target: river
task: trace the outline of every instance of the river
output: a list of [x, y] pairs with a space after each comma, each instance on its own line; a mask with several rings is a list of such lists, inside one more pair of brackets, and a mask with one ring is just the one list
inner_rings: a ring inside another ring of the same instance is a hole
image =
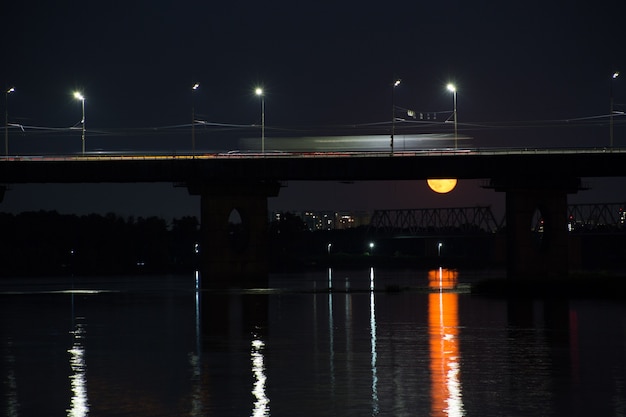
[[482, 274], [448, 270], [323, 270], [269, 276], [269, 288], [240, 291], [201, 291], [200, 275], [142, 275], [117, 277], [13, 278], [0, 280], [0, 415], [11, 416], [457, 416], [626, 416], [626, 304], [622, 301], [579, 298], [517, 299], [477, 296], [466, 290]]

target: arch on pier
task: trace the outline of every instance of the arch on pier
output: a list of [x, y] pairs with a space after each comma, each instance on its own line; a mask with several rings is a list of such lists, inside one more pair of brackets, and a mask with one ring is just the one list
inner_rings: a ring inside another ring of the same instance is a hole
[[239, 183], [204, 184], [189, 187], [190, 193], [201, 195], [201, 232], [200, 247], [202, 282], [203, 288], [253, 287], [262, 286], [266, 283], [268, 270], [267, 243], [267, 231], [268, 219], [267, 198], [278, 195], [280, 184], [257, 181], [253, 182]]
[[490, 187], [506, 193], [506, 221], [507, 277], [512, 278], [562, 277], [567, 275], [569, 270], [568, 219], [567, 195], [576, 192], [580, 189], [580, 178], [527, 178], [515, 177], [517, 178], [492, 179]]

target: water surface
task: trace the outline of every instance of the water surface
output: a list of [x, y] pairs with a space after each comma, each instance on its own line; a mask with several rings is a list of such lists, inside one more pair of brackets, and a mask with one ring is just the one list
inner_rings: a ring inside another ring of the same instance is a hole
[[196, 291], [201, 278], [194, 275], [7, 279], [0, 281], [0, 414], [10, 416], [367, 416], [626, 416], [626, 306], [621, 302], [591, 299], [511, 300], [475, 296], [463, 291], [450, 290], [478, 277], [446, 270], [420, 271], [389, 271], [362, 269], [271, 275], [269, 291]]

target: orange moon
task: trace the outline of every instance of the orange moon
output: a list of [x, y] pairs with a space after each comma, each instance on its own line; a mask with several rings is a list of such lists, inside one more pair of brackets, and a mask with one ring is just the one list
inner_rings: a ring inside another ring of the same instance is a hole
[[428, 179], [427, 182], [429, 187], [435, 192], [443, 194], [452, 191], [455, 187], [457, 183], [457, 179]]

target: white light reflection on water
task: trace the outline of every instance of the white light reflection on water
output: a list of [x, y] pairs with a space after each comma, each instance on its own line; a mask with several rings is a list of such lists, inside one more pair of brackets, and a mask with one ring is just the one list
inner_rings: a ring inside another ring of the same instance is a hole
[[377, 415], [379, 411], [378, 391], [377, 386], [378, 381], [377, 370], [376, 330], [375, 305], [374, 282], [374, 269], [372, 266], [370, 269], [370, 326], [371, 348], [371, 361], [372, 383], [372, 415]]
[[332, 276], [332, 268], [328, 268], [328, 305], [329, 347], [329, 361], [331, 381], [331, 386], [334, 393], [335, 386], [334, 351], [334, 326], [333, 317]]
[[87, 392], [86, 363], [84, 358], [85, 350], [82, 341], [84, 333], [84, 328], [79, 322], [71, 333], [74, 337], [74, 342], [71, 349], [67, 350], [70, 355], [70, 364], [72, 372], [70, 376], [72, 394], [71, 403], [71, 407], [67, 412], [69, 417], [83, 417], [88, 415], [89, 408]]
[[194, 274], [194, 296], [195, 310], [194, 308], [195, 321], [196, 352], [189, 353], [189, 360], [192, 371], [192, 378], [193, 384], [192, 386], [191, 407], [190, 415], [194, 417], [204, 415], [204, 411], [201, 378], [202, 374], [201, 369], [201, 339], [200, 316], [200, 294], [201, 290], [200, 281], [200, 274], [197, 269]]
[[200, 294], [201, 290], [200, 283], [200, 273], [196, 269], [195, 274], [195, 280], [194, 291], [195, 299], [194, 297], [195, 305], [195, 323], [196, 343], [196, 347], [197, 355], [200, 356], [201, 348], [201, 344], [200, 315]]
[[255, 338], [251, 343], [251, 356], [252, 370], [255, 380], [253, 387], [252, 393], [255, 398], [254, 407], [252, 413], [252, 417], [270, 416], [270, 411], [269, 404], [270, 400], [267, 396], [265, 386], [267, 377], [265, 373], [265, 368], [263, 350], [265, 343], [259, 338]]
[[353, 365], [354, 361], [353, 352], [353, 325], [352, 302], [352, 295], [350, 292], [350, 285], [349, 278], [345, 276], [345, 300], [344, 298], [345, 308], [345, 345], [346, 358], [345, 363], [348, 376], [349, 375], [353, 375]]
[[6, 374], [2, 382], [4, 383], [8, 390], [6, 397], [7, 398], [6, 413], [7, 417], [15, 417], [19, 416], [19, 410], [20, 406], [17, 394], [17, 385], [15, 371], [15, 357], [12, 352], [12, 342], [10, 339], [7, 344], [7, 351], [4, 355], [6, 359]]

